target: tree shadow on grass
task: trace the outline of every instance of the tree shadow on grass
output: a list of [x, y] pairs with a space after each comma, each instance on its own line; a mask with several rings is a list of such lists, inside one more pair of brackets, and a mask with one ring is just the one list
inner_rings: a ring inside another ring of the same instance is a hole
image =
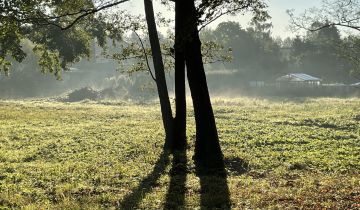
[[[200, 185], [201, 189], [200, 202], [201, 209], [231, 209], [230, 196], [229, 189], [227, 183], [227, 177], [225, 167], [214, 170], [210, 169], [206, 169], [196, 164], [196, 173], [200, 179]], [[187, 172], [187, 160], [186, 151], [178, 151], [173, 153], [172, 167], [170, 171], [170, 182], [165, 202], [164, 209], [185, 209], [186, 180]], [[138, 187], [133, 190], [130, 194], [126, 196], [119, 205], [120, 209], [137, 209], [139, 204], [146, 194], [150, 193], [153, 187], [164, 172], [169, 162], [169, 153], [165, 150], [164, 150], [154, 167], [153, 171], [146, 177], [142, 180]]]
[[[230, 195], [228, 186], [227, 181], [227, 177], [225, 168], [225, 164], [219, 164], [223, 166], [222, 167], [214, 169], [205, 168], [195, 161], [196, 167], [196, 173], [200, 180], [200, 188], [201, 186], [200, 195], [200, 209], [231, 209]], [[166, 198], [164, 209], [185, 209], [186, 180], [187, 171], [187, 160], [186, 151], [178, 151], [173, 154], [172, 168], [170, 171], [170, 183]]]
[[169, 163], [169, 152], [165, 150], [164, 150], [155, 164], [153, 171], [146, 177], [142, 180], [138, 187], [133, 190], [129, 195], [125, 196], [120, 205], [119, 204], [120, 209], [137, 209], [139, 204], [144, 197], [144, 196], [150, 192], [161, 176], [164, 172], [166, 168]]
[[170, 182], [168, 191], [166, 197], [165, 205], [164, 209], [184, 209], [185, 201], [186, 184], [187, 166], [187, 161], [186, 150], [182, 150], [184, 151], [178, 151], [174, 152], [173, 156], [172, 167], [170, 171]]
[[201, 209], [223, 209], [221, 210], [231, 209], [230, 195], [229, 188], [227, 182], [227, 176], [224, 163], [222, 167], [214, 169], [205, 169], [195, 161], [196, 167], [196, 173], [200, 179], [201, 195], [200, 200]]

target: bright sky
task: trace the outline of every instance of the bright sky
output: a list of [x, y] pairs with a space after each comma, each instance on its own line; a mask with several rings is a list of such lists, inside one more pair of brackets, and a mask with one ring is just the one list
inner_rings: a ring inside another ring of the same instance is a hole
[[[272, 31], [274, 37], [280, 37], [285, 38], [290, 36], [293, 37], [297, 34], [292, 33], [288, 28], [289, 22], [289, 17], [286, 12], [287, 9], [295, 9], [295, 13], [302, 13], [306, 9], [319, 6], [321, 4], [321, 0], [265, 0], [269, 6], [268, 9], [269, 13], [272, 18], [273, 27]], [[216, 27], [217, 24], [223, 21], [230, 20], [239, 22], [243, 27], [247, 26], [251, 18], [251, 15], [239, 15], [237, 16], [229, 16], [221, 18], [215, 22], [210, 25], [210, 27]], [[124, 6], [128, 9], [134, 14], [143, 14], [143, 0], [132, 0]], [[167, 17], [173, 17], [173, 13], [168, 9], [160, 5], [158, 0], [154, 0], [155, 13], [161, 12]]]

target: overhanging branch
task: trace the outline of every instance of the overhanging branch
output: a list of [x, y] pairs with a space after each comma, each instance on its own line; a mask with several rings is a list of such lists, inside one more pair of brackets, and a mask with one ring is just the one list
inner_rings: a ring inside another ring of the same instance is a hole
[[133, 31], [134, 33], [138, 38], [141, 44], [141, 46], [143, 50], [144, 55], [148, 69], [149, 72], [153, 80], [156, 82], [156, 79], [151, 70], [149, 62], [146, 51], [145, 47], [141, 38], [137, 32], [135, 31]]
[[[17, 19], [18, 22], [46, 22], [41, 24], [42, 25], [52, 25], [57, 27], [61, 29], [62, 30], [66, 30], [72, 27], [78, 22], [82, 19], [92, 14], [94, 14], [101, 11], [118, 5], [127, 2], [131, 0], [120, 0], [114, 2], [103, 5], [96, 8], [88, 9], [80, 9], [79, 11], [71, 13], [66, 13], [56, 16], [36, 17], [32, 17], [20, 19]], [[68, 24], [64, 26], [62, 26], [55, 22], [59, 22], [58, 20], [65, 17], [71, 17], [74, 16], [78, 16]]]

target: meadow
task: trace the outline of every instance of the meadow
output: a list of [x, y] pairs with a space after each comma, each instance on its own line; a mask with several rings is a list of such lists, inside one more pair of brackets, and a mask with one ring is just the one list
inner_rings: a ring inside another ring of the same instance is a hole
[[225, 209], [224, 203], [229, 202], [232, 209], [360, 209], [360, 99], [331, 99], [327, 98], [309, 99], [305, 98], [291, 99], [264, 99], [246, 98], [228, 99], [214, 98], [213, 104], [226, 166], [227, 175], [226, 179], [213, 176], [197, 176], [192, 156], [194, 148], [195, 130], [193, 113], [190, 106], [188, 113], [188, 146], [185, 160], [182, 164], [182, 173], [177, 173], [178, 166], [171, 155], [163, 151], [164, 138], [159, 107], [156, 103], [146, 104], [138, 104], [116, 101], [109, 101], [68, 103], [43, 100], [11, 101], [0, 101], [0, 209], [177, 209]]

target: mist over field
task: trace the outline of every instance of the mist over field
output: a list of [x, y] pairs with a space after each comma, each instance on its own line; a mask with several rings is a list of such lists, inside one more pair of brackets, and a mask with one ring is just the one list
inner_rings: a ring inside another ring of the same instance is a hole
[[[237, 22], [222, 22], [214, 29], [205, 29], [200, 33], [203, 44], [203, 50], [204, 60], [210, 94], [218, 97], [263, 96], [308, 97], [306, 96], [342, 97], [357, 96], [359, 91], [359, 77], [355, 70], [356, 66], [340, 54], [342, 50], [337, 47], [338, 43], [350, 42], [346, 37], [342, 37], [338, 29], [334, 27], [311, 33], [303, 37], [298, 36], [294, 38], [273, 38], [271, 32], [271, 24], [255, 25], [243, 29]], [[1, 74], [0, 93], [1, 98], [30, 98], [63, 97], [75, 90], [83, 88], [90, 88], [99, 92], [99, 98], [143, 101], [156, 99], [156, 86], [144, 64], [135, 59], [129, 59], [124, 63], [111, 59], [120, 52], [129, 49], [127, 43], [131, 41], [137, 45], [141, 44], [134, 34], [130, 35], [123, 41], [114, 46], [111, 40], [107, 40], [108, 50], [104, 51], [93, 41], [90, 59], [84, 59], [68, 67], [58, 78], [48, 73], [40, 73], [40, 69], [37, 63], [38, 57], [31, 52], [32, 44], [28, 42], [23, 42], [23, 47], [29, 55], [22, 63], [15, 62], [8, 76]], [[166, 76], [170, 93], [174, 93], [174, 84], [173, 57], [165, 56]], [[298, 74], [305, 74], [318, 79], [319, 84], [313, 85], [314, 81], [292, 79], [279, 81], [279, 78], [293, 73]], [[162, 41], [164, 45], [163, 53], [166, 55], [174, 42], [164, 34]], [[148, 40], [144, 37], [146, 44], [148, 46]]]

